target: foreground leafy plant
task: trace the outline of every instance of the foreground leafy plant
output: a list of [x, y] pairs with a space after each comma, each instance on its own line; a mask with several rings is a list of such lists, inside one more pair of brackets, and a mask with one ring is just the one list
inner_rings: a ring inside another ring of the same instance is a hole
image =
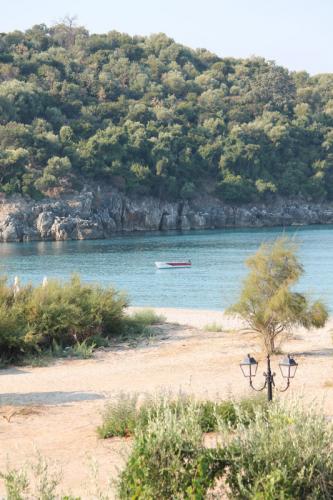
[[[202, 433], [204, 428], [200, 406], [192, 401], [179, 405], [176, 412], [169, 400], [164, 400], [157, 409], [148, 413], [147, 421], [135, 428], [133, 451], [119, 482], [119, 496], [124, 499], [207, 498], [229, 497], [233, 499], [290, 500], [297, 498], [327, 500], [333, 498], [333, 426], [313, 409], [305, 408], [300, 401], [265, 404], [246, 400], [230, 407], [236, 420], [217, 415], [219, 438], [217, 446], [212, 449], [206, 449], [203, 444]], [[212, 404], [204, 406], [209, 416]]]
[[[227, 446], [221, 449], [222, 455], [229, 465], [225, 479], [230, 489], [232, 498], [285, 499], [331, 499], [333, 495], [333, 426], [327, 423], [324, 416], [313, 409], [306, 409], [300, 401], [283, 403], [276, 401], [264, 409], [259, 407], [255, 409], [254, 418], [250, 421], [242, 419], [241, 414], [232, 438]], [[225, 435], [225, 423], [220, 421], [220, 429]]]
[[121, 499], [135, 498], [140, 499], [193, 498], [203, 498], [205, 492], [212, 483], [214, 478], [216, 464], [213, 458], [213, 452], [204, 448], [202, 440], [202, 432], [198, 420], [198, 408], [194, 405], [189, 405], [177, 415], [166, 402], [156, 413], [153, 417], [149, 416], [147, 424], [142, 428], [137, 429], [132, 453], [125, 469], [121, 475], [118, 492]]
[[6, 472], [0, 472], [0, 478], [3, 482], [4, 489], [6, 496], [1, 498], [8, 500], [80, 500], [84, 498], [92, 498], [96, 500], [111, 500], [114, 496], [111, 491], [111, 483], [107, 484], [100, 477], [97, 463], [93, 462], [90, 465], [90, 474], [88, 474], [89, 480], [87, 484], [88, 490], [90, 483], [92, 490], [83, 497], [76, 496], [61, 493], [61, 473], [37, 452], [32, 462], [28, 462], [20, 469], [10, 468], [8, 465]]
[[6, 472], [0, 472], [0, 479], [3, 480], [6, 493], [8, 499], [13, 500], [19, 500], [23, 499], [23, 494], [27, 493], [29, 485], [29, 480], [28, 480], [26, 472], [23, 470], [8, 469]]
[[[26, 465], [22, 470], [7, 468], [7, 472], [0, 472], [0, 478], [4, 483], [7, 500], [27, 500], [31, 498], [43, 500], [55, 500], [63, 496], [56, 493], [61, 479], [60, 473], [50, 469], [49, 463], [38, 453], [33, 463]], [[65, 497], [69, 499], [72, 497]]]

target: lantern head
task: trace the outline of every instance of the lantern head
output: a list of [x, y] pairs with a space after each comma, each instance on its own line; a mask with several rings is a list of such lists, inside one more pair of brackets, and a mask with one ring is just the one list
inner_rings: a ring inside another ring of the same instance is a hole
[[297, 368], [298, 365], [296, 361], [288, 354], [288, 356], [283, 359], [279, 364], [280, 370], [283, 377], [288, 379], [293, 378], [294, 378]]
[[250, 354], [248, 354], [245, 358], [240, 364], [240, 367], [243, 373], [244, 377], [251, 378], [251, 377], [255, 377], [257, 370], [258, 364], [254, 357], [250, 356]]

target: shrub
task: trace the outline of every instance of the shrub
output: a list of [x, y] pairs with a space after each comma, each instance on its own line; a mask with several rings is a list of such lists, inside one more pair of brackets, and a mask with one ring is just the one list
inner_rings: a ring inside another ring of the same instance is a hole
[[63, 284], [55, 280], [49, 282], [46, 287], [39, 286], [33, 289], [27, 304], [27, 319], [29, 327], [25, 340], [43, 348], [51, 346], [53, 340], [63, 345], [71, 346], [97, 334], [104, 336], [118, 334], [121, 328], [124, 308], [127, 304], [126, 298], [111, 288], [105, 289], [97, 285], [83, 284], [78, 276], [73, 276], [70, 281]]
[[103, 414], [103, 424], [97, 429], [98, 435], [102, 438], [109, 438], [115, 436], [127, 436], [133, 434], [139, 417], [139, 413], [137, 405], [138, 401], [138, 394], [128, 395], [121, 393], [116, 400], [108, 403]]
[[26, 494], [29, 486], [29, 481], [27, 477], [26, 472], [23, 470], [8, 469], [5, 473], [0, 472], [0, 479], [3, 480], [6, 493], [8, 499], [19, 500], [25, 498], [21, 495]]
[[[249, 498], [270, 500], [302, 498], [327, 500], [333, 497], [333, 426], [312, 409], [305, 409], [300, 402], [282, 403], [278, 401], [268, 404], [263, 399], [245, 400], [238, 404], [205, 402], [197, 403], [188, 398], [171, 401], [167, 399], [160, 401], [146, 415], [146, 419], [137, 424], [132, 454], [120, 478], [119, 491], [120, 498], [154, 499], [175, 498], [206, 498], [210, 489], [215, 498], [226, 497], [245, 499]], [[216, 418], [222, 444], [213, 449], [205, 449], [202, 442], [202, 431], [214, 429], [212, 417]]]
[[175, 413], [167, 402], [159, 408], [154, 416], [149, 416], [147, 424], [142, 428], [137, 429], [132, 452], [125, 469], [121, 474], [118, 493], [120, 498], [125, 499], [133, 498], [142, 499], [190, 498], [203, 498], [206, 491], [213, 482], [215, 471], [214, 451], [204, 449], [202, 441], [202, 433], [198, 420], [198, 409], [196, 405], [190, 404], [183, 408], [179, 414]]
[[53, 345], [58, 345], [60, 350], [66, 347], [72, 347], [72, 355], [79, 355], [85, 357], [90, 356], [96, 339], [104, 338], [121, 334], [124, 322], [124, 310], [127, 305], [126, 297], [112, 288], [105, 289], [97, 285], [83, 284], [77, 276], [73, 276], [68, 282], [62, 283], [53, 279], [45, 286], [21, 286], [19, 291], [15, 293], [12, 287], [7, 285], [6, 279], [0, 279], [0, 347], [3, 358], [12, 361], [31, 353], [39, 353], [52, 350]]
[[0, 350], [3, 361], [11, 362], [19, 355], [23, 355], [26, 349], [24, 338], [27, 326], [25, 315], [25, 305], [27, 297], [31, 289], [30, 287], [21, 287], [21, 290], [19, 294], [15, 295], [13, 288], [8, 287], [6, 277], [0, 277]]
[[237, 417], [234, 404], [232, 401], [213, 402], [214, 401], [205, 401], [198, 403], [198, 412], [199, 424], [202, 432], [212, 432], [217, 430], [217, 426], [219, 419], [222, 419], [225, 423], [230, 425], [234, 425]]
[[64, 497], [56, 493], [61, 479], [61, 474], [57, 471], [51, 469], [49, 464], [38, 452], [32, 464], [26, 465], [20, 470], [7, 468], [6, 472], [0, 472], [0, 479], [3, 479], [7, 500], [13, 500], [36, 499], [55, 500], [58, 498], [66, 498], [71, 499], [71, 496]]
[[223, 421], [226, 426], [231, 427], [235, 427], [240, 417], [245, 424], [245, 422], [249, 422], [254, 418], [256, 407], [265, 408], [267, 405], [266, 399], [262, 397], [244, 399], [237, 403], [231, 400], [213, 401], [209, 400], [197, 401], [190, 396], [181, 395], [180, 397], [169, 402], [171, 410], [177, 415], [186, 410], [186, 408], [193, 406], [197, 409], [198, 421], [201, 431], [205, 433], [219, 430], [219, 422]]
[[3, 304], [0, 307], [0, 350], [3, 362], [10, 362], [15, 360], [19, 354], [24, 354], [24, 341], [25, 329], [20, 317], [20, 314], [17, 308], [6, 308]]
[[142, 429], [147, 425], [150, 418], [155, 418], [164, 408], [168, 407], [176, 416], [181, 414], [188, 406], [193, 401], [189, 397], [182, 395], [172, 399], [168, 397], [161, 397], [151, 398], [146, 396], [140, 403], [138, 394], [129, 394], [121, 393], [115, 400], [108, 403], [104, 411], [102, 425], [97, 429], [98, 435], [102, 438], [108, 438], [116, 436], [126, 436], [133, 435], [137, 427]]
[[[222, 456], [229, 464], [228, 471], [225, 478], [233, 498], [292, 499], [296, 498], [309, 499], [329, 499], [333, 497], [333, 430], [332, 425], [327, 423], [324, 416], [317, 413], [312, 409], [307, 410], [297, 401], [290, 403], [281, 403], [277, 401], [264, 408], [256, 408], [254, 412], [254, 418], [250, 421], [242, 419], [241, 415], [236, 427], [234, 436], [228, 446], [222, 449]], [[222, 422], [221, 430], [226, 426]]]

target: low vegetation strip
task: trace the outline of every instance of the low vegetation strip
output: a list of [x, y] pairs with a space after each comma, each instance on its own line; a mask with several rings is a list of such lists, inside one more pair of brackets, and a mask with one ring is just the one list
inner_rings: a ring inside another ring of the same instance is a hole
[[95, 347], [106, 346], [112, 338], [137, 337], [146, 334], [151, 325], [164, 320], [150, 310], [144, 310], [131, 315], [126, 314], [126, 309], [128, 302], [127, 296], [111, 287], [105, 288], [98, 285], [83, 283], [78, 276], [73, 276], [68, 282], [62, 282], [52, 279], [40, 286], [24, 285], [15, 288], [10, 286], [4, 277], [0, 279], [0, 358], [1, 364], [31, 360], [35, 362], [43, 362], [48, 357], [77, 357], [86, 358], [91, 356]]
[[129, 394], [121, 393], [114, 401], [110, 401], [106, 406], [102, 418], [102, 423], [97, 430], [99, 437], [104, 438], [110, 438], [116, 436], [129, 436], [135, 434], [136, 429], [142, 429], [146, 427], [150, 419], [155, 418], [163, 412], [166, 408], [177, 417], [192, 408], [196, 412], [198, 420], [198, 425], [203, 433], [218, 431], [218, 422], [222, 420], [228, 425], [232, 427], [236, 425], [238, 417], [237, 408], [241, 408], [243, 415], [247, 415], [249, 422], [253, 417], [255, 408], [259, 405], [266, 405], [265, 400], [261, 398], [244, 399], [238, 404], [230, 400], [220, 401], [215, 402], [210, 400], [200, 401], [195, 400], [191, 395], [180, 394], [176, 397], [171, 396], [153, 397], [146, 396], [143, 400], [138, 394]]
[[300, 401], [286, 403], [276, 402], [268, 404], [253, 404], [250, 416], [247, 405], [234, 405], [236, 416], [233, 426], [225, 417], [216, 415], [217, 427], [220, 437], [215, 448], [206, 448], [203, 443], [200, 406], [192, 402], [182, 406], [177, 414], [169, 404], [162, 404], [155, 413], [151, 412], [143, 426], [138, 426], [135, 431], [133, 449], [119, 482], [118, 493], [120, 499], [215, 498], [252, 499], [331, 499], [333, 494], [333, 452], [332, 447], [333, 429], [315, 409], [305, 409]]

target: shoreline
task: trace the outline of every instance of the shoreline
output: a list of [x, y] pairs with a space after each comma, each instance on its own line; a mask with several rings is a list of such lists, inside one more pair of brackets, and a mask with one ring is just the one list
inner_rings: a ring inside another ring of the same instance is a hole
[[151, 229], [147, 228], [126, 230], [127, 229], [117, 230], [112, 232], [105, 236], [96, 237], [72, 238], [39, 238], [1, 239], [1, 213], [0, 215], [0, 245], [41, 243], [64, 243], [73, 242], [92, 241], [101, 242], [123, 237], [135, 237], [149, 235], [160, 235], [187, 234], [201, 232], [218, 231], [216, 232], [231, 231], [250, 232], [281, 229], [283, 231], [295, 229], [296, 232], [303, 229], [325, 229], [329, 230], [333, 228], [333, 220], [327, 221], [321, 221], [309, 222], [311, 221], [300, 222], [280, 221], [275, 224], [255, 224], [243, 225], [241, 224], [204, 227], [196, 227], [176, 228], [161, 229], [155, 228]]
[[294, 226], [333, 224], [333, 202], [307, 202], [300, 200], [278, 198], [266, 203], [228, 204], [213, 196], [199, 197], [190, 201], [179, 200], [175, 201], [168, 201], [150, 196], [130, 197], [116, 190], [95, 191], [93, 186], [88, 190], [57, 198], [44, 198], [39, 201], [23, 197], [19, 195], [3, 199], [0, 205], [0, 241], [5, 242], [82, 240], [100, 240], [109, 238], [118, 233], [144, 232], [174, 230], [190, 230], [252, 228], [266, 228]]

